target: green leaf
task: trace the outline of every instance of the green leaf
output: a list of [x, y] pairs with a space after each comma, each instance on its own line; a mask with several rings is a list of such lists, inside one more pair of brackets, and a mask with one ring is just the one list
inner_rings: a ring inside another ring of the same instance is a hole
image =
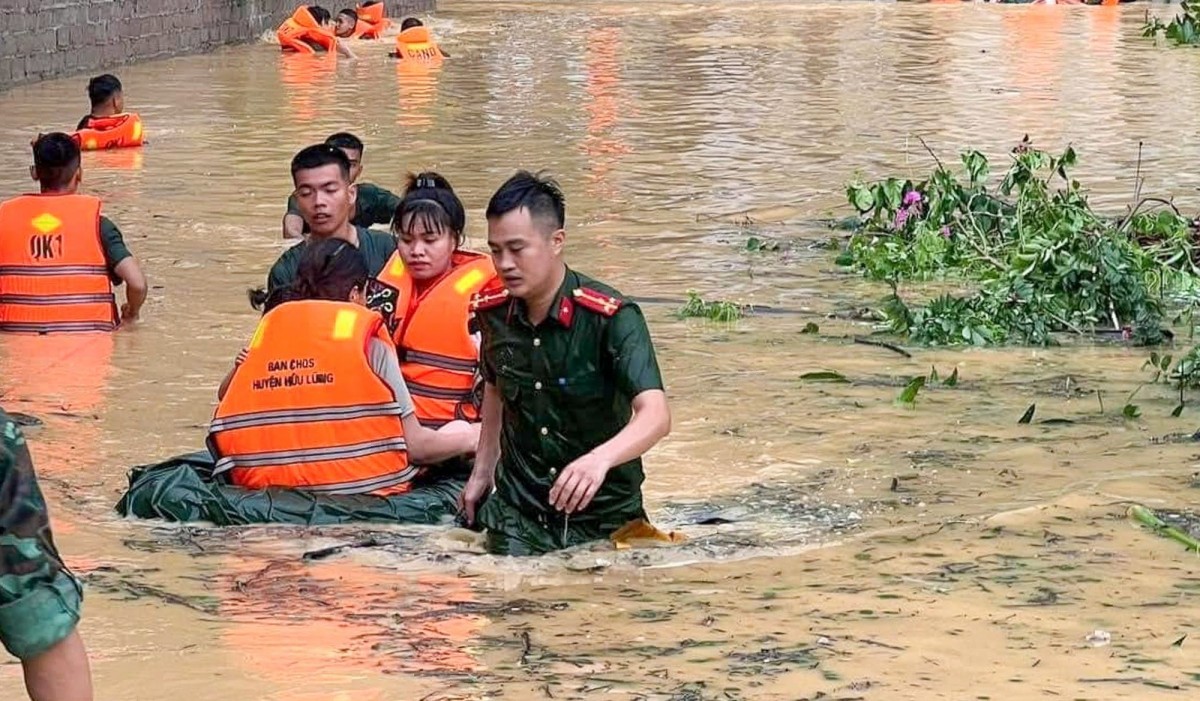
[[876, 203], [875, 198], [869, 188], [861, 186], [853, 185], [848, 188], [847, 194], [850, 204], [861, 213], [865, 214], [875, 208]]
[[896, 400], [898, 404], [909, 406], [913, 405], [918, 394], [921, 388], [925, 386], [926, 379], [923, 375], [912, 378]]
[[800, 333], [803, 334], [814, 334], [819, 333], [820, 329], [819, 325], [813, 322], [808, 322], [805, 326]]
[[817, 371], [805, 373], [800, 376], [801, 381], [808, 382], [822, 382], [845, 383], [850, 382], [842, 374], [831, 371]]
[[931, 366], [931, 372], [929, 376], [929, 382], [934, 383], [939, 381], [939, 376], [937, 370], [935, 366]]
[[1185, 406], [1186, 405], [1182, 402], [1174, 408], [1171, 414], [1172, 418], [1178, 418], [1180, 417]]
[[1122, 411], [1124, 417], [1131, 420], [1139, 418], [1141, 415], [1140, 409], [1137, 405], [1131, 404], [1126, 404]]
[[958, 383], [958, 369], [959, 368], [955, 367], [951, 374], [943, 383], [944, 386], [951, 387], [955, 387]]
[[1034, 416], [1036, 408], [1036, 404], [1031, 404], [1019, 420], [1017, 424], [1030, 424]]

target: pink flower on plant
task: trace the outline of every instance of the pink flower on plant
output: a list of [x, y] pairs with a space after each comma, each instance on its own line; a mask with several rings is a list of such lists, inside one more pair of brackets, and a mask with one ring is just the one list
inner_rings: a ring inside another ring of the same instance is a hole
[[903, 200], [903, 206], [908, 207], [922, 203], [923, 197], [919, 191], [912, 190], [905, 194]]
[[943, 226], [940, 231], [942, 236], [947, 239], [951, 238], [952, 234], [951, 230], [949, 226]]

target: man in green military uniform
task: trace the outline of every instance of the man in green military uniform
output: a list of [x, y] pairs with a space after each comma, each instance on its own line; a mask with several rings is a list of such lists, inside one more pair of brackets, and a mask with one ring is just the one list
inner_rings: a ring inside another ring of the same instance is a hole
[[[399, 196], [386, 189], [370, 183], [357, 183], [363, 169], [362, 162], [365, 146], [359, 138], [352, 134], [344, 132], [339, 132], [328, 137], [324, 143], [342, 150], [351, 163], [350, 182], [357, 186], [357, 197], [351, 223], [364, 229], [377, 224], [390, 224], [401, 200]], [[310, 232], [310, 227], [302, 213], [296, 193], [292, 193], [287, 202], [287, 211], [283, 220], [283, 235], [285, 239], [295, 239], [302, 238]]]
[[20, 659], [24, 668], [26, 687], [33, 701], [90, 701], [92, 697], [91, 677], [86, 652], [77, 630], [82, 595], [79, 583], [68, 573], [54, 545], [45, 503], [37, 483], [27, 445], [16, 423], [0, 408], [0, 641], [9, 652]]
[[565, 210], [562, 193], [553, 182], [523, 171], [510, 178], [493, 196], [487, 208], [489, 246], [503, 286], [494, 285], [473, 299], [474, 321], [481, 334], [481, 365], [485, 384], [480, 442], [474, 468], [462, 499], [467, 520], [487, 529], [489, 550], [502, 554], [537, 554], [607, 537], [631, 521], [645, 517], [640, 486], [644, 480], [641, 456], [670, 432], [670, 412], [649, 332], [640, 309], [612, 289], [568, 268], [563, 260]]
[[272, 267], [268, 277], [268, 291], [290, 284], [295, 278], [301, 256], [310, 239], [340, 238], [357, 247], [365, 258], [372, 277], [380, 272], [396, 249], [395, 240], [390, 232], [378, 231], [357, 226], [350, 221], [360, 187], [352, 183], [351, 173], [352, 165], [342, 149], [326, 144], [318, 144], [303, 149], [294, 157], [291, 166], [297, 201], [304, 219], [312, 229], [310, 238], [286, 250]]

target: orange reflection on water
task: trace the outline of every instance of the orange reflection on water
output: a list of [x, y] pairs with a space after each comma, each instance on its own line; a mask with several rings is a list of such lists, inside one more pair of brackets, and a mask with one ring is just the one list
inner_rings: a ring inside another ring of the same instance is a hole
[[305, 54], [286, 52], [281, 52], [278, 56], [281, 81], [286, 89], [289, 110], [288, 114], [294, 124], [307, 124], [319, 114], [327, 113], [331, 104], [328, 90], [321, 82], [336, 71], [337, 63], [337, 53]]
[[618, 163], [621, 156], [630, 153], [630, 148], [614, 133], [626, 104], [622, 105], [620, 88], [621, 76], [620, 57], [621, 27], [606, 27], [589, 30], [586, 45], [586, 92], [589, 98], [585, 108], [588, 114], [587, 134], [581, 148], [588, 158], [588, 190], [590, 197], [607, 198], [615, 192], [609, 176]]
[[[476, 600], [467, 582], [452, 576], [408, 577], [394, 571], [364, 565], [344, 558], [326, 562], [276, 561], [262, 568], [261, 560], [231, 559], [215, 590], [221, 598], [220, 617], [230, 623], [220, 634], [234, 665], [279, 686], [278, 701], [343, 698], [349, 701], [373, 701], [375, 691], [354, 689], [379, 674], [401, 674], [442, 676], [472, 673], [480, 668], [469, 648], [487, 619], [467, 611]], [[318, 684], [330, 689], [318, 692], [310, 689]], [[312, 679], [313, 684], [300, 684], [301, 679]], [[310, 688], [291, 690], [290, 685]]]
[[430, 108], [436, 100], [438, 79], [441, 69], [441, 64], [429, 64], [421, 61], [409, 60], [394, 60], [399, 103], [397, 111], [397, 125], [410, 128], [426, 128], [434, 124]]

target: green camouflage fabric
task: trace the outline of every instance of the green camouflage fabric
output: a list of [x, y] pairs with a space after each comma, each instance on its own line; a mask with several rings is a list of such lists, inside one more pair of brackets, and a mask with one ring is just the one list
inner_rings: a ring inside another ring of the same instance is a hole
[[68, 636], [78, 624], [83, 589], [65, 567], [53, 542], [46, 505], [36, 479], [28, 447], [18, 425], [0, 408], [0, 569], [0, 641], [10, 653], [21, 659], [30, 659], [38, 656]]
[[[569, 268], [548, 317], [535, 327], [528, 319], [523, 301], [515, 299], [477, 310], [475, 322], [482, 336], [481, 365], [485, 380], [495, 386], [502, 399], [501, 455], [496, 477], [496, 493], [481, 507], [477, 521], [487, 530], [492, 552], [504, 554], [534, 554], [606, 537], [629, 521], [644, 517], [641, 488], [645, 475], [640, 457], [613, 468], [588, 508], [566, 521], [549, 503], [549, 493], [558, 476], [570, 463], [615, 436], [632, 418], [632, 399], [645, 390], [664, 389], [648, 327], [640, 309], [613, 289]], [[609, 313], [598, 310], [596, 300], [607, 307]]]

